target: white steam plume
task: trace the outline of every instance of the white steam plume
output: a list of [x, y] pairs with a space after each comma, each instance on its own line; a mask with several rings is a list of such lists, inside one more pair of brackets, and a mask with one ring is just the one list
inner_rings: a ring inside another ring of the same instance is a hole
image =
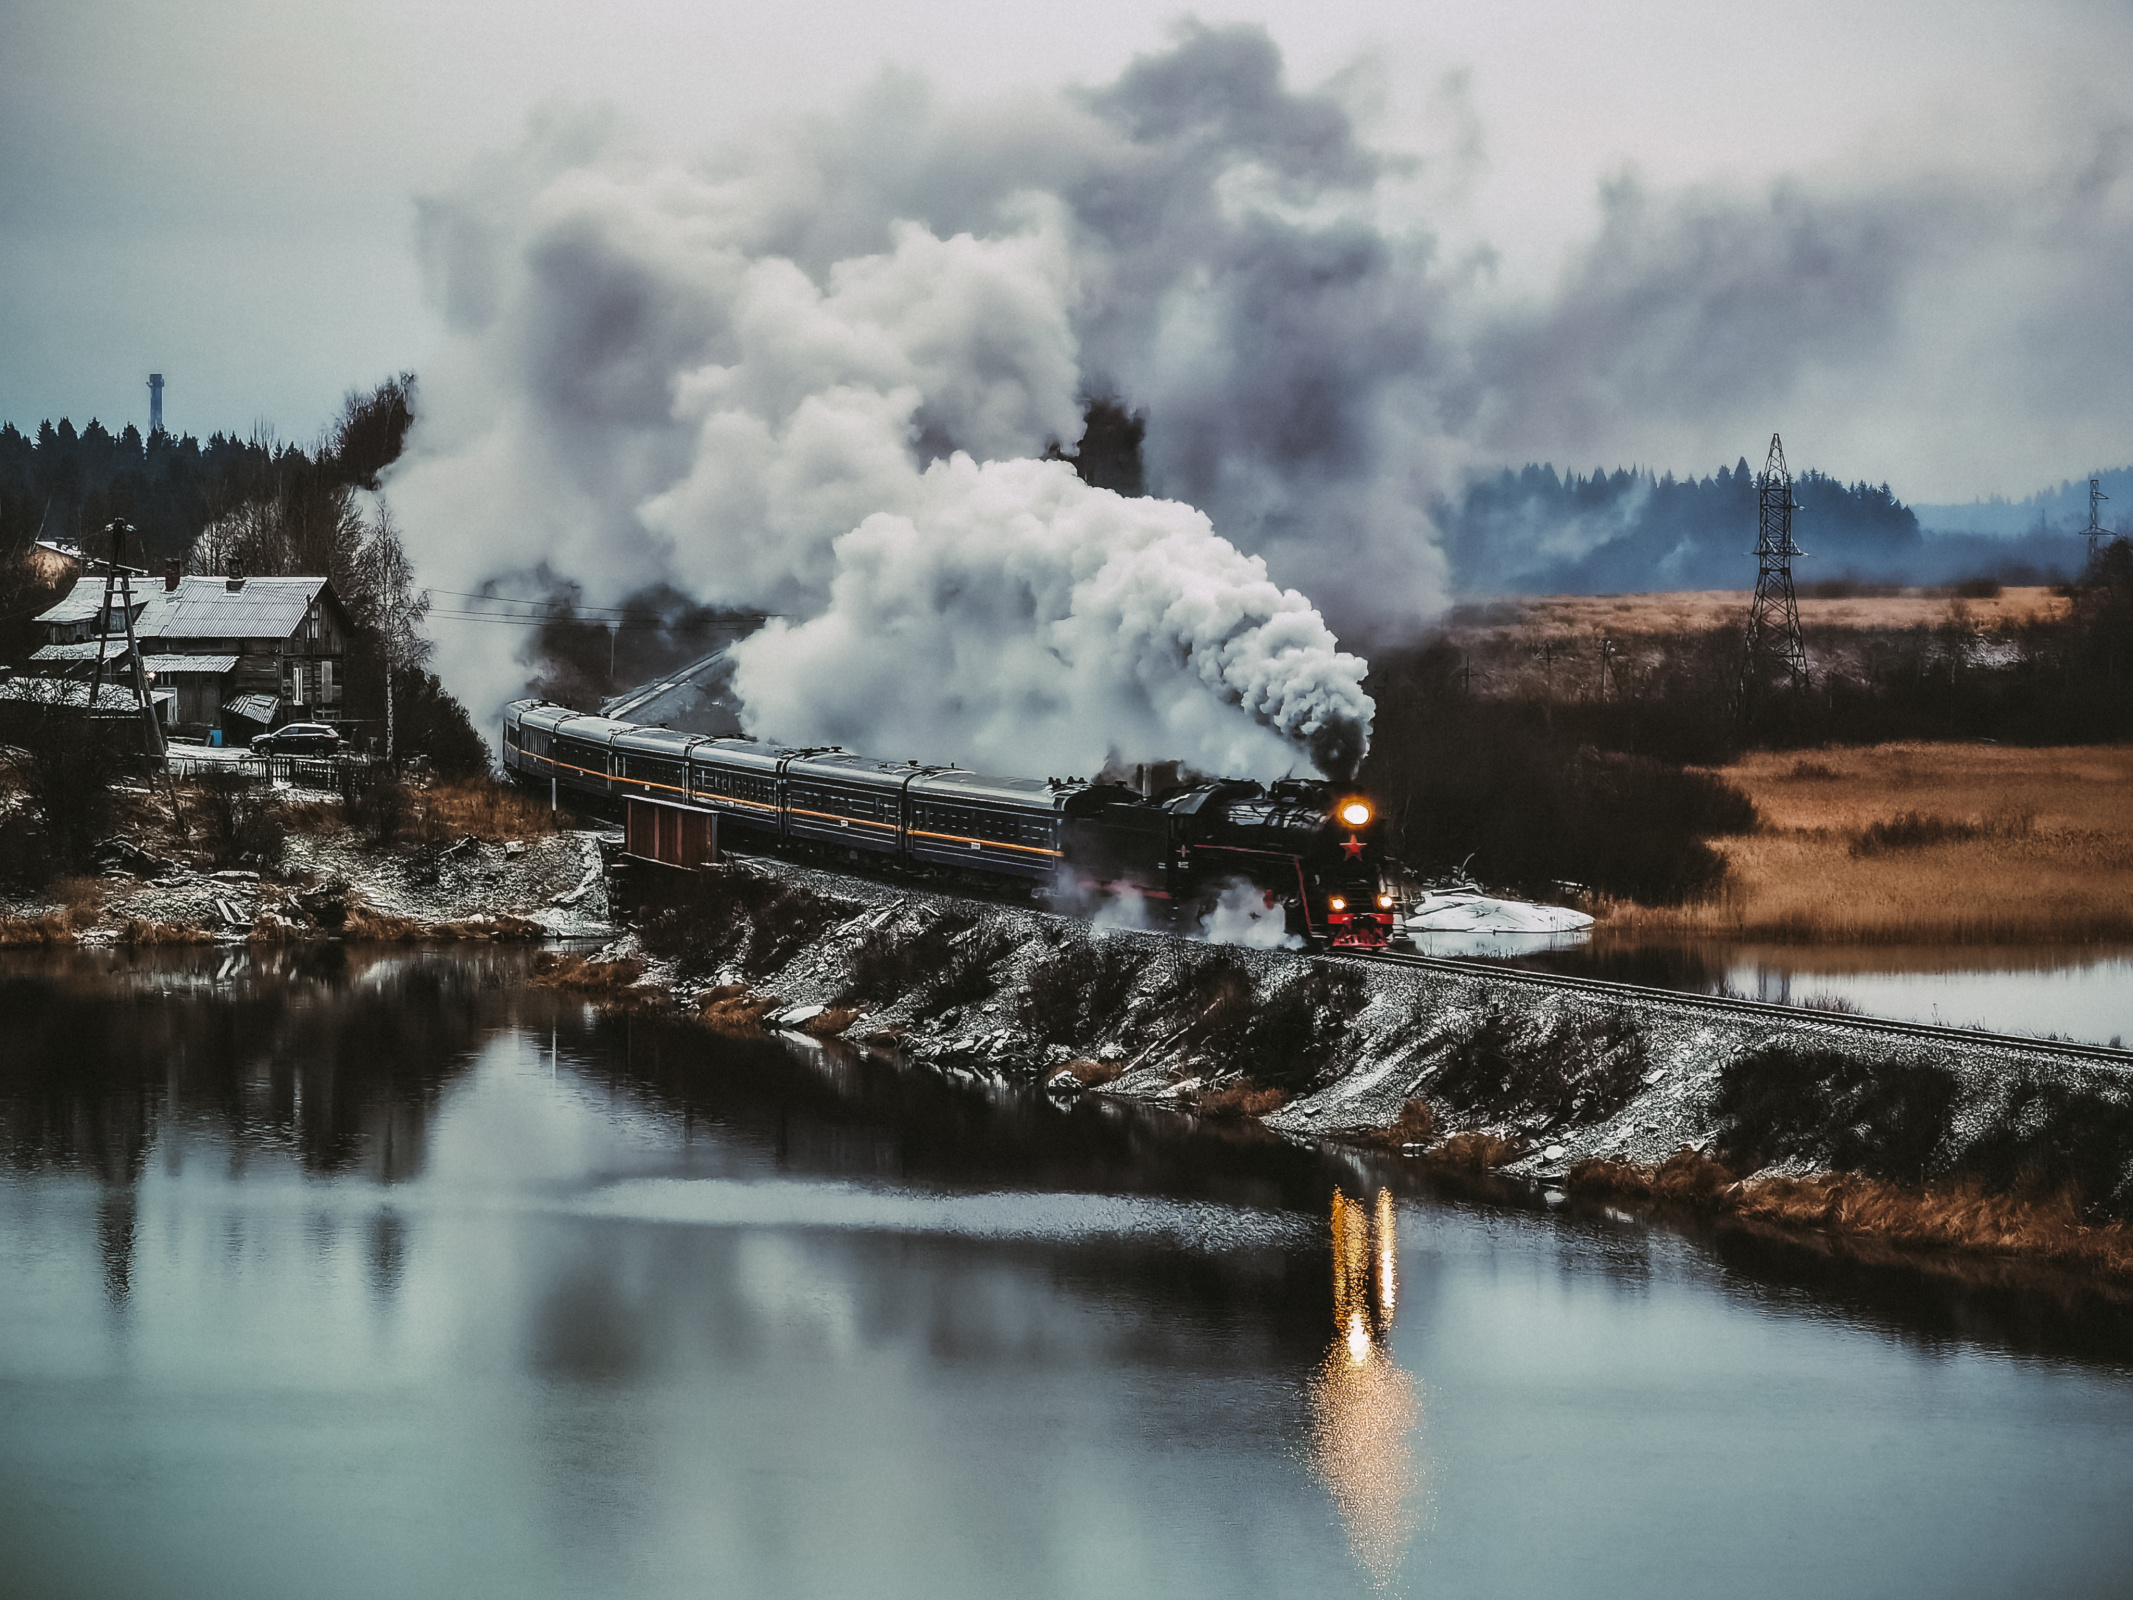
[[[842, 116], [770, 130], [694, 165], [649, 158], [598, 119], [556, 118], [422, 208], [424, 262], [453, 339], [425, 373], [417, 426], [388, 490], [428, 583], [520, 595], [569, 581], [595, 606], [664, 581], [706, 602], [787, 612], [792, 624], [750, 647], [743, 682], [765, 733], [839, 732], [885, 753], [977, 759], [1021, 748], [1024, 723], [1069, 748], [1272, 774], [1317, 739], [1325, 760], [1361, 745], [1370, 708], [1299, 588], [1351, 642], [1402, 636], [1445, 606], [1450, 578], [1426, 511], [1472, 468], [1530, 459], [1718, 463], [1748, 453], [1777, 426], [1815, 460], [1833, 439], [1855, 454], [1821, 464], [1882, 477], [1931, 458], [1923, 441], [1982, 437], [1987, 397], [2018, 392], [2028, 450], [2102, 450], [2133, 392], [2133, 318], [2119, 284], [2133, 237], [2133, 140], [2107, 110], [2057, 121], [2019, 170], [1861, 170], [1745, 191], [1647, 192], [1628, 178], [1607, 188], [1601, 229], [1549, 294], [1511, 301], [1489, 289], [1479, 257], [1441, 261], [1427, 229], [1386, 224], [1401, 166], [1369, 144], [1339, 91], [1291, 89], [1263, 31], [1191, 25], [1104, 87], [953, 107], [894, 77]], [[1148, 487], [1172, 504], [1127, 508], [1065, 491], [1058, 470], [1005, 470], [1075, 436], [1094, 392], [1146, 411]], [[503, 630], [444, 628], [439, 666], [480, 713], [526, 681]], [[1144, 587], [1132, 602], [1085, 577], [1117, 561]]]
[[1215, 536], [1204, 514], [1175, 502], [1127, 498], [1085, 485], [1065, 463], [1023, 460], [978, 465], [961, 453], [928, 469], [904, 513], [878, 512], [835, 543], [836, 570], [826, 610], [796, 627], [775, 623], [741, 645], [735, 683], [751, 722], [793, 740], [925, 750], [993, 771], [1094, 773], [1114, 752], [1178, 751], [1206, 771], [1278, 774], [1306, 764], [1345, 774], [1358, 760], [1372, 705], [1360, 688], [1365, 663], [1338, 651], [1331, 633], [1303, 596], [1268, 582], [1264, 565]]

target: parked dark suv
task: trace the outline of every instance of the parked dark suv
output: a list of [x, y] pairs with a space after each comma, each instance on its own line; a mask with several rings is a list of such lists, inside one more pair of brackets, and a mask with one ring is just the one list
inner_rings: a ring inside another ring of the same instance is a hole
[[250, 748], [253, 752], [264, 755], [331, 755], [338, 752], [342, 742], [340, 736], [329, 726], [316, 723], [290, 723], [279, 729], [253, 737]]

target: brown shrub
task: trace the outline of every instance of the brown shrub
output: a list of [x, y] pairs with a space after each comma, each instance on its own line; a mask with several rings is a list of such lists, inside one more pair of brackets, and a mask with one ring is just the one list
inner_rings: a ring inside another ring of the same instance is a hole
[[546, 798], [532, 796], [512, 785], [478, 776], [436, 783], [415, 793], [424, 835], [433, 838], [455, 837], [471, 834], [489, 841], [549, 834], [573, 819], [550, 812]]
[[213, 943], [216, 937], [212, 930], [193, 922], [158, 922], [129, 918], [118, 931], [118, 943], [129, 946], [192, 945]]
[[1692, 1204], [1709, 1204], [1736, 1181], [1729, 1168], [1685, 1147], [1656, 1168], [1596, 1158], [1579, 1161], [1571, 1166], [1566, 1183], [1574, 1193], [1600, 1193]]
[[1215, 1090], [1202, 1092], [1193, 1098], [1194, 1109], [1202, 1115], [1220, 1119], [1262, 1118], [1288, 1103], [1289, 1094], [1281, 1088], [1256, 1083], [1247, 1078]]
[[569, 952], [545, 952], [534, 959], [533, 981], [545, 986], [596, 996], [614, 996], [632, 988], [645, 970], [645, 962], [633, 958], [611, 961], [603, 961]]
[[342, 931], [346, 938], [362, 941], [385, 942], [404, 942], [418, 937], [420, 930], [417, 923], [410, 918], [380, 911], [367, 906], [353, 905], [348, 908]]
[[830, 1007], [800, 1026], [800, 1031], [819, 1037], [839, 1036], [854, 1023], [861, 1014], [856, 1008]]
[[51, 885], [50, 897], [58, 902], [69, 925], [77, 929], [102, 918], [106, 891], [104, 884], [95, 878], [84, 876], [62, 876]]
[[48, 914], [35, 917], [0, 917], [0, 948], [72, 946], [76, 941], [72, 925], [63, 914]]
[[1433, 1164], [1462, 1170], [1485, 1171], [1517, 1159], [1525, 1153], [1526, 1146], [1520, 1141], [1484, 1132], [1467, 1132], [1453, 1135], [1425, 1153], [1424, 1159]]
[[2100, 1225], [2085, 1223], [2081, 1194], [2071, 1186], [2034, 1199], [1989, 1191], [1977, 1177], [1917, 1187], [1849, 1173], [1738, 1182], [1724, 1166], [1685, 1149], [1655, 1169], [1608, 1161], [1584, 1161], [1573, 1166], [1568, 1181], [1573, 1192], [1622, 1196], [1694, 1206], [1789, 1229], [1884, 1239], [1900, 1246], [2033, 1258], [2114, 1276], [2133, 1276], [2133, 1226], [2119, 1220]]
[[288, 832], [310, 836], [338, 833], [346, 821], [342, 809], [331, 801], [307, 800], [286, 802], [282, 809], [282, 820]]
[[703, 996], [697, 1018], [699, 1022], [715, 1031], [732, 1034], [761, 1033], [766, 1017], [781, 1005], [774, 997], [759, 995], [742, 984], [729, 984], [716, 987]]
[[546, 930], [538, 921], [508, 913], [497, 913], [435, 923], [420, 931], [421, 936], [446, 940], [535, 941], [546, 938]]
[[1123, 1063], [1115, 1060], [1100, 1060], [1081, 1058], [1065, 1064], [1054, 1076], [1065, 1075], [1073, 1077], [1084, 1089], [1099, 1086], [1116, 1080], [1123, 1073]]
[[1436, 1119], [1433, 1109], [1425, 1098], [1417, 1096], [1407, 1101], [1397, 1119], [1387, 1127], [1365, 1130], [1354, 1136], [1356, 1142], [1400, 1151], [1408, 1146], [1425, 1144], [1436, 1132]]

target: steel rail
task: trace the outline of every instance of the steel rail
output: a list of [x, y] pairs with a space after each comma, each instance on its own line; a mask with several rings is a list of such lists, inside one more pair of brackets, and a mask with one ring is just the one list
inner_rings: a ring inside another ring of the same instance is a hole
[[1940, 1024], [1920, 1023], [1725, 996], [1703, 994], [1609, 980], [1539, 972], [1482, 962], [1394, 951], [1332, 950], [1325, 954], [1435, 970], [1471, 977], [1593, 994], [1618, 999], [1652, 1000], [1725, 1014], [1750, 1014], [1788, 1021], [1910, 1036], [1953, 1044], [1992, 1045], [2037, 1053], [2075, 1057], [2133, 1071], [2133, 1050]]

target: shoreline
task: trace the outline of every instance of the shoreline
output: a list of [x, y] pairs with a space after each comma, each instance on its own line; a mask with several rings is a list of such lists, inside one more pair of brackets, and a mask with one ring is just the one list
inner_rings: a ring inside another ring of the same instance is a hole
[[[1563, 1191], [1699, 1209], [1813, 1236], [1881, 1241], [1914, 1253], [2045, 1263], [2109, 1282], [2133, 1274], [2133, 1067], [2075, 1063], [1998, 1041], [1928, 1040], [1816, 1019], [1733, 1018], [1648, 997], [1627, 1005], [1556, 992], [1531, 997], [1494, 989], [1485, 976], [1420, 971], [1298, 952], [1242, 950], [1126, 931], [778, 862], [736, 869], [764, 881], [778, 917], [813, 912], [820, 922], [797, 947], [759, 946], [749, 915], [735, 916], [708, 947], [664, 946], [658, 917], [595, 952], [550, 958], [545, 979], [613, 1009], [651, 1009], [715, 1031], [839, 1038], [932, 1070], [1035, 1087], [1067, 1100], [1089, 1093], [1224, 1123], [1256, 1122], [1284, 1139], [1346, 1143], [1432, 1171], [1495, 1175]], [[1700, 1174], [1693, 1195], [1677, 1192], [1684, 1159]], [[1722, 1161], [1759, 1149], [1738, 1178]]]
[[[571, 990], [602, 1009], [658, 1013], [720, 1033], [794, 1033], [883, 1050], [930, 1070], [1040, 1088], [1063, 1100], [1090, 1093], [1305, 1140], [1344, 1143], [1434, 1172], [1485, 1175], [1820, 1237], [1881, 1241], [1908, 1251], [2053, 1264], [2107, 1281], [2133, 1276], [2133, 1065], [2081, 1064], [2002, 1040], [1920, 1039], [1847, 1019], [1728, 1014], [1650, 994], [1625, 998], [1493, 983], [1487, 973], [1398, 967], [1327, 954], [1217, 946], [778, 859], [749, 859], [685, 880], [605, 864], [601, 830], [533, 831], [520, 838], [449, 837], [432, 818], [423, 838], [364, 845], [346, 827], [290, 832], [272, 872], [158, 858], [137, 843], [114, 844], [101, 879], [60, 881], [57, 894], [0, 916], [0, 947], [288, 946], [323, 940], [381, 944], [570, 941], [536, 956], [534, 982]], [[618, 931], [612, 894], [646, 890], [638, 926]]]

